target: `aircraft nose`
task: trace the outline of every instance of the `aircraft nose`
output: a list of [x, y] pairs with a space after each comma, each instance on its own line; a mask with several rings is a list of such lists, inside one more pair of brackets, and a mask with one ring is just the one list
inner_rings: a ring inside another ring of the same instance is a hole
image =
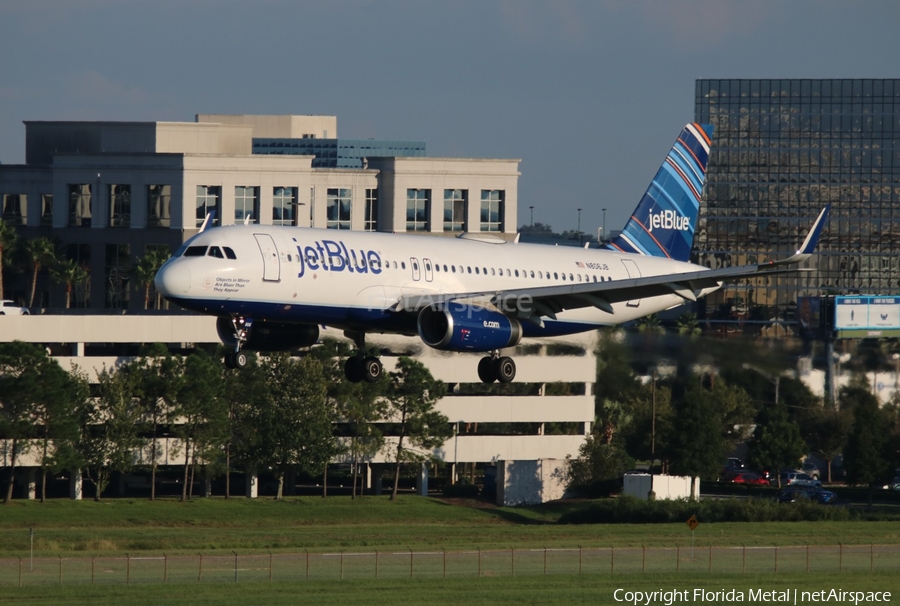
[[191, 282], [191, 274], [190, 269], [183, 264], [176, 261], [165, 265], [159, 270], [155, 278], [154, 282], [156, 290], [163, 296], [179, 296], [188, 294]]

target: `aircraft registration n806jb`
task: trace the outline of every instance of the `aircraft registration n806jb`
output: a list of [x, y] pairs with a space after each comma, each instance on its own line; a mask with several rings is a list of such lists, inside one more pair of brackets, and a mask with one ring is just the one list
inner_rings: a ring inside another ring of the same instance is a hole
[[788, 258], [774, 262], [712, 270], [688, 261], [707, 167], [712, 126], [693, 123], [685, 126], [622, 232], [604, 250], [514, 243], [485, 233], [465, 233], [455, 239], [249, 224], [204, 229], [188, 240], [158, 272], [154, 286], [168, 300], [184, 308], [216, 316], [221, 341], [235, 349], [224, 361], [228, 367], [242, 367], [247, 361], [244, 350], [267, 351], [295, 349], [316, 343], [320, 325], [342, 329], [357, 345], [357, 354], [346, 361], [345, 372], [351, 381], [375, 381], [383, 371], [379, 359], [365, 354], [365, 333], [393, 333], [418, 337], [430, 347], [452, 351], [489, 353], [478, 363], [478, 374], [483, 382], [509, 382], [515, 378], [515, 362], [499, 352], [524, 338], [567, 335], [630, 321], [695, 300], [720, 288], [725, 280], [789, 271], [812, 254], [828, 216], [828, 206], [822, 210], [800, 248]]

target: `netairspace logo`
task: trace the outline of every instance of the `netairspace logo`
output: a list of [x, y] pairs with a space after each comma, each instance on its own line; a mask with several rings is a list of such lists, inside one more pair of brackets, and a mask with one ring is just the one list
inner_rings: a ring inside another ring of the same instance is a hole
[[690, 218], [683, 217], [673, 210], [663, 210], [655, 214], [651, 211], [648, 215], [648, 222], [649, 224], [648, 231], [652, 233], [654, 229], [673, 230], [686, 231], [690, 230]]
[[817, 591], [801, 591], [797, 589], [767, 590], [761, 588], [709, 590], [697, 588], [680, 590], [676, 589], [666, 590], [660, 589], [652, 591], [632, 591], [620, 588], [615, 590], [613, 596], [615, 601], [630, 604], [634, 606], [649, 606], [653, 604], [662, 604], [668, 606], [678, 603], [738, 602], [785, 603], [791, 604], [810, 603], [844, 603], [857, 605], [863, 603], [880, 603], [891, 602], [892, 593], [883, 591], [847, 591], [840, 589], [824, 589]]

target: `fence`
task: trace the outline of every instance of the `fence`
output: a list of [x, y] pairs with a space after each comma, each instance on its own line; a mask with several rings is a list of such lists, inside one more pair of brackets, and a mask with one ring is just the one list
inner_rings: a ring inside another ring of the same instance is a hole
[[257, 554], [204, 555], [99, 557], [13, 558], [0, 559], [0, 585], [206, 583], [402, 578], [406, 577], [449, 578], [497, 576], [529, 576], [559, 574], [614, 574], [675, 572], [784, 573], [900, 570], [900, 545], [839, 545], [834, 546], [696, 547], [525, 549], [458, 551], [418, 551]]

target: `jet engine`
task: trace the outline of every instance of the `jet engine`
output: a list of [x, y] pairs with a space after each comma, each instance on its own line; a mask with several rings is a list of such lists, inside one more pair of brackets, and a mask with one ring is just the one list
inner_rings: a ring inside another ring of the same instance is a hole
[[[303, 324], [254, 320], [250, 326], [246, 340], [242, 345], [242, 349], [253, 351], [279, 351], [311, 346], [319, 339], [319, 327], [314, 324]], [[216, 324], [217, 331], [221, 341], [227, 346], [234, 347], [237, 343], [231, 317], [218, 317]]]
[[418, 334], [425, 344], [436, 349], [454, 351], [487, 352], [516, 345], [521, 339], [522, 329], [519, 321], [487, 308], [464, 304], [449, 303], [434, 305], [420, 311], [417, 322]]

